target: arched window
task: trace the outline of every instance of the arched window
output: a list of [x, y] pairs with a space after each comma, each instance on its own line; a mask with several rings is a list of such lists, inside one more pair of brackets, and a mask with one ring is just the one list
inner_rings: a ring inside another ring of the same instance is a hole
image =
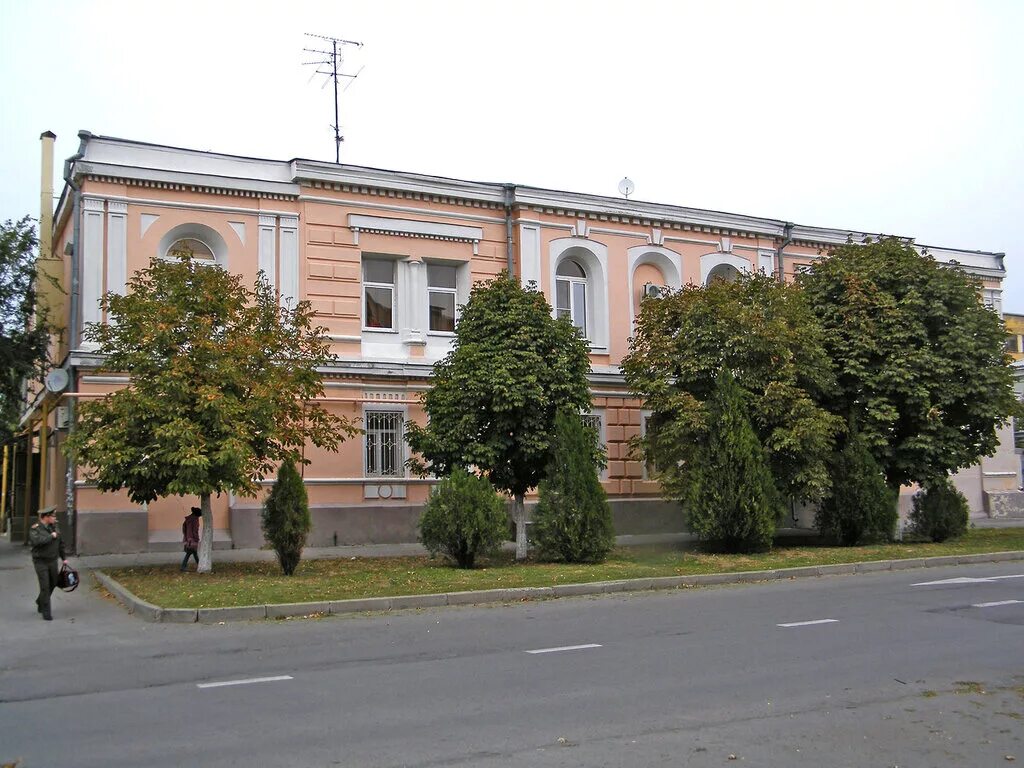
[[574, 325], [582, 330], [583, 334], [587, 336], [587, 276], [585, 271], [579, 263], [571, 259], [565, 259], [558, 266], [556, 272], [556, 317], [568, 317]]
[[207, 244], [200, 240], [192, 237], [176, 239], [166, 250], [164, 256], [171, 258], [180, 258], [185, 254], [189, 254], [194, 261], [213, 264], [216, 263], [216, 257], [212, 249]]
[[719, 264], [712, 269], [708, 275], [706, 284], [710, 285], [714, 281], [719, 280], [727, 282], [735, 282], [739, 276], [739, 270], [734, 266], [730, 264]]

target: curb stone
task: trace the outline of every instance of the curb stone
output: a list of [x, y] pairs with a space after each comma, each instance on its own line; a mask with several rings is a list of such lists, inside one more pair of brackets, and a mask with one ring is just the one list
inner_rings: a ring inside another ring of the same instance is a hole
[[167, 623], [211, 623], [308, 615], [315, 613], [339, 615], [360, 612], [387, 612], [393, 610], [483, 604], [564, 597], [607, 594], [813, 577], [960, 565], [1024, 560], [1024, 551], [1001, 552], [876, 561], [741, 572], [643, 578], [539, 587], [503, 588], [477, 591], [296, 603], [194, 609], [162, 608], [141, 600], [101, 570], [92, 570], [91, 575], [132, 613], [147, 621]]

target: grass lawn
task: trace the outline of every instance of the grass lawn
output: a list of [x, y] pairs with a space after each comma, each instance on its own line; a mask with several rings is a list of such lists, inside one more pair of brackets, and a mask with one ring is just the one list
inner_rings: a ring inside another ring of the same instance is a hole
[[647, 577], [729, 572], [945, 555], [1024, 550], [1024, 528], [974, 529], [958, 540], [941, 543], [893, 543], [844, 548], [825, 546], [818, 543], [778, 541], [773, 552], [753, 555], [721, 555], [677, 548], [616, 548], [605, 563], [594, 565], [528, 562], [516, 564], [508, 554], [482, 563], [470, 572], [450, 567], [441, 558], [415, 557], [303, 560], [293, 577], [283, 577], [276, 562], [240, 563], [218, 563], [215, 554], [213, 574], [180, 573], [177, 565], [105, 569], [108, 574], [142, 599], [165, 608], [199, 608], [435, 593], [499, 588], [530, 587]]

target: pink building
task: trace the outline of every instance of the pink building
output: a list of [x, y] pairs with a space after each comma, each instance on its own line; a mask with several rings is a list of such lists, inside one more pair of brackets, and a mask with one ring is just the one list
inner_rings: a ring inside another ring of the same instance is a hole
[[[102, 320], [98, 301], [104, 291], [123, 291], [128, 276], [184, 241], [197, 255], [243, 275], [248, 284], [264, 269], [283, 298], [309, 299], [329, 333], [336, 361], [323, 371], [328, 407], [359, 421], [366, 433], [345, 443], [338, 454], [314, 453], [305, 475], [315, 522], [310, 545], [415, 541], [417, 519], [431, 482], [407, 474], [403, 423], [424, 418], [417, 398], [428, 387], [432, 364], [448, 351], [458, 310], [473, 283], [509, 269], [523, 281], [536, 281], [558, 313], [570, 316], [584, 331], [592, 347], [593, 418], [610, 459], [603, 480], [611, 501], [619, 535], [683, 530], [679, 509], [661, 500], [642, 464], [627, 457], [627, 442], [645, 429], [644, 405], [627, 393], [618, 365], [626, 351], [635, 312], [644, 293], [753, 269], [790, 278], [829, 247], [866, 233], [790, 224], [779, 220], [515, 185], [483, 183], [306, 160], [272, 161], [160, 146], [82, 133], [80, 152], [66, 163], [66, 184], [53, 220], [52, 249], [66, 284], [80, 286], [64, 307], [71, 327]], [[177, 549], [181, 517], [195, 498], [168, 498], [143, 508], [129, 502], [125, 495], [100, 493], [66, 465], [59, 449], [76, 401], [123, 385], [126, 380], [96, 372], [100, 361], [76, 331], [60, 351], [69, 385], [37, 396], [33, 413], [39, 428], [35, 452], [47, 451], [44, 488], [38, 505], [70, 510], [79, 553]], [[957, 478], [976, 515], [996, 514], [1018, 502], [1019, 468], [1007, 428], [1003, 450]], [[262, 543], [258, 519], [260, 499], [225, 496], [213, 499], [217, 546], [252, 547]], [[1003, 254], [927, 248], [937, 260], [958, 264], [983, 279], [986, 301], [999, 311]], [[807, 511], [796, 512], [799, 523], [810, 524]]]

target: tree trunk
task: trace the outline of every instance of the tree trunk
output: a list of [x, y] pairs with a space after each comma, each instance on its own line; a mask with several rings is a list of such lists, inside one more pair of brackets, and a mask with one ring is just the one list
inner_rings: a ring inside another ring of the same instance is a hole
[[203, 524], [198, 553], [199, 560], [197, 569], [197, 573], [208, 573], [212, 571], [213, 529], [213, 524], [210, 494], [206, 493], [200, 496]]
[[528, 547], [526, 525], [526, 519], [524, 501], [524, 494], [515, 494], [513, 497], [513, 519], [515, 523], [516, 531], [516, 560], [524, 560], [528, 555]]

